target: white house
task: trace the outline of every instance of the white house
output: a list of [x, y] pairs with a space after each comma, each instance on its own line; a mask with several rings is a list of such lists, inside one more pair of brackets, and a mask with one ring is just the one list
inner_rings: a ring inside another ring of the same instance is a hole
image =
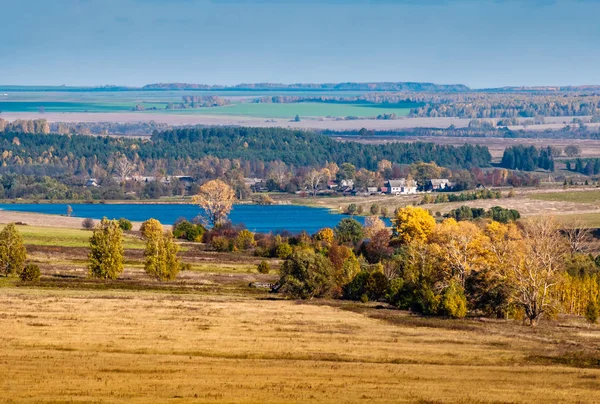
[[87, 180], [84, 186], [85, 187], [99, 187], [98, 182], [95, 178], [91, 178]]
[[428, 184], [431, 190], [435, 191], [439, 191], [448, 190], [452, 185], [448, 179], [431, 179]]
[[387, 181], [387, 188], [388, 188], [387, 192], [392, 195], [396, 195], [417, 194], [417, 184], [414, 180], [409, 180], [402, 178], [404, 179], [392, 180]]

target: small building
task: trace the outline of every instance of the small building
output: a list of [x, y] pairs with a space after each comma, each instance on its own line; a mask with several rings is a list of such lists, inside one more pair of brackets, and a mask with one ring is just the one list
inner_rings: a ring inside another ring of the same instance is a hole
[[344, 179], [339, 182], [339, 187], [342, 188], [348, 188], [353, 189], [354, 187], [354, 180], [350, 179]]
[[263, 182], [263, 179], [259, 178], [244, 178], [244, 184], [249, 187], [251, 187], [255, 186], [255, 185]]
[[402, 178], [404, 179], [392, 180], [387, 181], [388, 194], [395, 195], [400, 195], [417, 194], [417, 184], [414, 180], [409, 180]]
[[370, 195], [374, 195], [379, 193], [378, 188], [376, 187], [367, 187], [367, 193]]
[[435, 191], [445, 191], [450, 189], [451, 188], [451, 184], [449, 180], [447, 179], [430, 179], [427, 184], [427, 186], [428, 190]]
[[99, 187], [97, 180], [95, 178], [91, 178], [87, 180], [84, 186], [85, 187]]

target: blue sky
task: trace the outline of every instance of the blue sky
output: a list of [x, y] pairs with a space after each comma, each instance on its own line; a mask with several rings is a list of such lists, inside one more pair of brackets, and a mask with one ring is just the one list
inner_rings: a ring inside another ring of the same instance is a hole
[[0, 0], [0, 84], [63, 85], [140, 85], [157, 82], [186, 82], [216, 84], [235, 84], [243, 82], [265, 82], [425, 81], [440, 83], [462, 83], [476, 88], [510, 85], [600, 84], [600, 1], [584, 0], [513, 0], [150, 0]]

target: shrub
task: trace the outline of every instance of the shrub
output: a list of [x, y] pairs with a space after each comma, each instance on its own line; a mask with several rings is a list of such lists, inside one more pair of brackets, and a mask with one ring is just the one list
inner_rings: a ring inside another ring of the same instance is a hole
[[467, 312], [467, 302], [462, 287], [453, 282], [443, 291], [439, 310], [439, 314], [454, 318], [462, 318], [466, 316]]
[[386, 294], [388, 290], [389, 286], [389, 281], [385, 275], [381, 272], [377, 271], [372, 273], [371, 273], [366, 285], [365, 284], [365, 288], [367, 295], [371, 301], [377, 301], [382, 299]]
[[95, 221], [91, 218], [87, 218], [82, 221], [82, 228], [86, 229], [87, 230], [93, 230], [95, 226]]
[[281, 243], [276, 247], [275, 256], [281, 259], [286, 259], [292, 254], [293, 250], [289, 243]]
[[267, 261], [264, 260], [260, 262], [257, 267], [257, 271], [262, 274], [268, 274], [270, 271], [270, 267]]
[[254, 236], [254, 233], [246, 229], [239, 232], [234, 241], [234, 246], [240, 250], [247, 250], [254, 247], [256, 244]]
[[385, 297], [388, 292], [390, 284], [386, 276], [381, 272], [377, 271], [370, 273], [367, 271], [361, 271], [356, 275], [352, 281], [343, 287], [343, 297], [350, 300], [361, 301], [367, 300], [374, 301], [378, 301]]
[[179, 219], [173, 226], [173, 234], [175, 238], [195, 242], [201, 242], [206, 229], [203, 225], [199, 223], [195, 224], [188, 221], [184, 219]]
[[221, 236], [217, 236], [212, 239], [212, 246], [216, 251], [221, 252], [228, 252], [232, 251], [233, 246], [231, 242], [230, 244], [230, 240], [225, 237]]
[[316, 297], [322, 297], [330, 294], [334, 286], [333, 269], [330, 261], [325, 257], [310, 250], [300, 250], [292, 254], [289, 259], [284, 262], [281, 269], [281, 276], [279, 282], [281, 286], [280, 291], [293, 297], [305, 299]]
[[586, 305], [585, 316], [586, 320], [591, 324], [596, 324], [600, 315], [600, 308], [598, 304], [595, 300], [590, 300], [587, 306]]
[[125, 218], [120, 218], [118, 221], [120, 229], [124, 231], [131, 231], [133, 227], [131, 221]]
[[19, 275], [21, 280], [24, 281], [28, 282], [35, 281], [39, 280], [41, 273], [40, 274], [40, 269], [37, 265], [33, 264], [28, 264], [24, 268]]

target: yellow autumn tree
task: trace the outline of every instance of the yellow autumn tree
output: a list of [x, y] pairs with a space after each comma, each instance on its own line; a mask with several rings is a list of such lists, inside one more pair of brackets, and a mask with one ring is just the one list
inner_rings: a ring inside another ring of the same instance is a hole
[[514, 298], [516, 303], [523, 308], [531, 326], [535, 326], [542, 315], [555, 309], [555, 290], [560, 280], [560, 276], [564, 267], [564, 255], [568, 250], [568, 243], [560, 232], [560, 228], [555, 218], [537, 218], [524, 221], [521, 226], [523, 255], [506, 268], [506, 276], [509, 283], [514, 292]]
[[88, 266], [90, 276], [103, 279], [117, 279], [124, 269], [124, 252], [122, 231], [117, 221], [104, 218], [96, 227], [90, 240], [89, 264]]
[[466, 277], [470, 272], [484, 267], [486, 263], [485, 256], [486, 254], [485, 247], [488, 243], [488, 239], [478, 226], [472, 222], [466, 221], [457, 222], [453, 218], [447, 219], [436, 227], [431, 237], [432, 241], [439, 245], [440, 249], [440, 260], [443, 264], [443, 268], [446, 272], [447, 280], [455, 280], [464, 288]]
[[386, 229], [386, 225], [379, 217], [375, 216], [369, 216], [365, 218], [363, 227], [365, 232], [365, 236], [370, 239], [371, 239], [379, 232]]
[[145, 259], [145, 270], [147, 274], [160, 281], [174, 280], [182, 267], [177, 256], [180, 247], [175, 243], [171, 231], [163, 231], [163, 226], [158, 220], [150, 219], [143, 224], [142, 232], [143, 236], [146, 241], [146, 248], [144, 253]]
[[315, 235], [315, 239], [322, 242], [327, 245], [331, 245], [335, 239], [335, 234], [332, 228], [323, 228], [318, 231]]
[[209, 223], [216, 227], [220, 226], [225, 221], [233, 206], [235, 199], [235, 192], [228, 184], [220, 180], [213, 180], [203, 184], [200, 188], [199, 193], [192, 198], [193, 203], [199, 205], [204, 211]]
[[394, 220], [395, 228], [394, 240], [402, 244], [408, 244], [412, 242], [426, 242], [429, 236], [433, 231], [436, 225], [436, 222], [434, 218], [427, 210], [421, 208], [410, 206], [398, 210]]

